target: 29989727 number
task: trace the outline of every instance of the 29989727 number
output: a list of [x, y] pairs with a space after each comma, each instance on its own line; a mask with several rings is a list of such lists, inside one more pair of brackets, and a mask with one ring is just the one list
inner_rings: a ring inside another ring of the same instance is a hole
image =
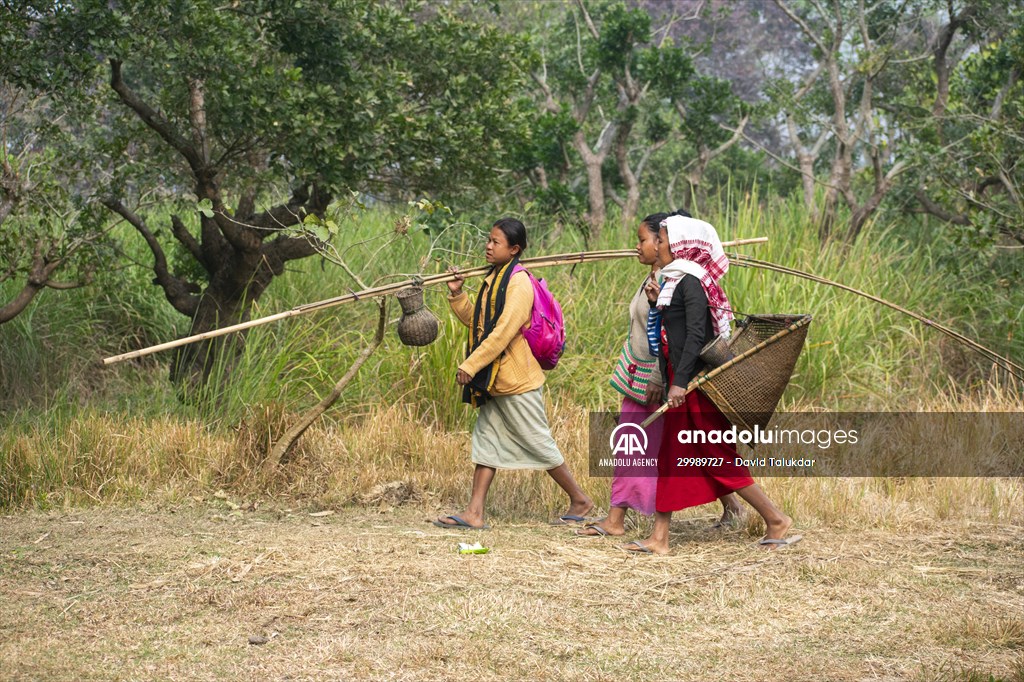
[[724, 458], [677, 458], [677, 467], [711, 467], [722, 466], [724, 463]]

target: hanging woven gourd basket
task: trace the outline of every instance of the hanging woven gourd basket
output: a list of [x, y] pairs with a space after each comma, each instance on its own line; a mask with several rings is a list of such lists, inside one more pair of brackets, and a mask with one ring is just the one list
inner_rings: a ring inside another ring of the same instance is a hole
[[402, 316], [397, 327], [398, 336], [402, 343], [409, 346], [424, 346], [430, 344], [437, 338], [439, 329], [439, 319], [424, 305], [423, 290], [421, 286], [412, 286], [395, 294], [402, 309]]

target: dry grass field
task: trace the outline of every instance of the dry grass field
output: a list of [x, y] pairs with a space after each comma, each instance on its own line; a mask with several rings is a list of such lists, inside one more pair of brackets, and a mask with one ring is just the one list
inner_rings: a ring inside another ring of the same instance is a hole
[[[670, 557], [626, 555], [613, 539], [583, 538], [547, 523], [565, 504], [555, 485], [541, 472], [500, 473], [489, 497], [491, 531], [479, 533], [434, 528], [427, 520], [462, 508], [469, 488], [469, 434], [435, 427], [406, 405], [394, 403], [343, 422], [313, 426], [282, 470], [268, 478], [260, 470], [262, 454], [287, 417], [268, 408], [234, 430], [213, 431], [194, 421], [141, 419], [124, 414], [88, 414], [21, 433], [0, 434], [0, 480], [8, 506], [0, 520], [0, 672], [1, 680], [350, 680], [875, 680], [1024, 681], [1024, 486], [1019, 478], [763, 478], [760, 484], [793, 517], [804, 542], [775, 552], [758, 550], [759, 522], [722, 534], [707, 530], [719, 511], [710, 505], [676, 515]], [[586, 411], [554, 403], [549, 410], [556, 439], [593, 499], [607, 504], [609, 479], [587, 477]], [[962, 412], [1019, 411], [1017, 398], [955, 405]], [[950, 450], [946, 434], [921, 434], [917, 457]], [[459, 555], [457, 542], [479, 540], [492, 550], [486, 555]]]
[[[671, 557], [626, 556], [611, 539], [576, 538], [569, 529], [548, 526], [545, 518], [492, 516], [493, 531], [470, 533], [438, 529], [425, 522], [444, 509], [426, 501], [321, 510], [255, 502], [223, 493], [162, 504], [18, 513], [0, 518], [0, 679], [108, 680], [267, 679], [507, 680], [1024, 680], [1024, 526], [1019, 515], [1019, 480], [987, 481], [1008, 496], [1018, 520], [993, 522], [968, 512], [945, 520], [924, 506], [867, 527], [857, 522], [825, 524], [821, 517], [796, 518], [805, 541], [775, 553], [755, 549], [756, 527], [716, 535], [707, 529], [716, 510], [706, 506], [675, 521]], [[492, 550], [486, 555], [458, 555], [459, 541], [480, 541]], [[857, 480], [821, 482], [821, 493], [860, 486]]]

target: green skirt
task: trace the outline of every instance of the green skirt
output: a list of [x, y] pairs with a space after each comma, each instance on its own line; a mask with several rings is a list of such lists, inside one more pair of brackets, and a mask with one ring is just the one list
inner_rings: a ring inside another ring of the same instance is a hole
[[547, 421], [541, 387], [523, 394], [492, 397], [480, 407], [477, 421], [472, 434], [472, 461], [477, 464], [500, 469], [552, 469], [562, 465], [564, 459], [553, 439]]

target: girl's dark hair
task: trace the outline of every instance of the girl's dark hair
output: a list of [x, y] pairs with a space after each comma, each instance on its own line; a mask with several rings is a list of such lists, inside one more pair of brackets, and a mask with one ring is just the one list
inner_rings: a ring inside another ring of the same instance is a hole
[[501, 230], [507, 240], [510, 247], [515, 246], [520, 246], [520, 255], [527, 249], [527, 238], [526, 229], [522, 222], [514, 218], [503, 218], [496, 221], [493, 226]]
[[680, 216], [692, 218], [692, 215], [684, 209], [679, 209], [670, 213], [657, 213], [646, 216], [641, 222], [646, 226], [649, 231], [656, 235], [659, 231], [661, 222], [671, 216]]

